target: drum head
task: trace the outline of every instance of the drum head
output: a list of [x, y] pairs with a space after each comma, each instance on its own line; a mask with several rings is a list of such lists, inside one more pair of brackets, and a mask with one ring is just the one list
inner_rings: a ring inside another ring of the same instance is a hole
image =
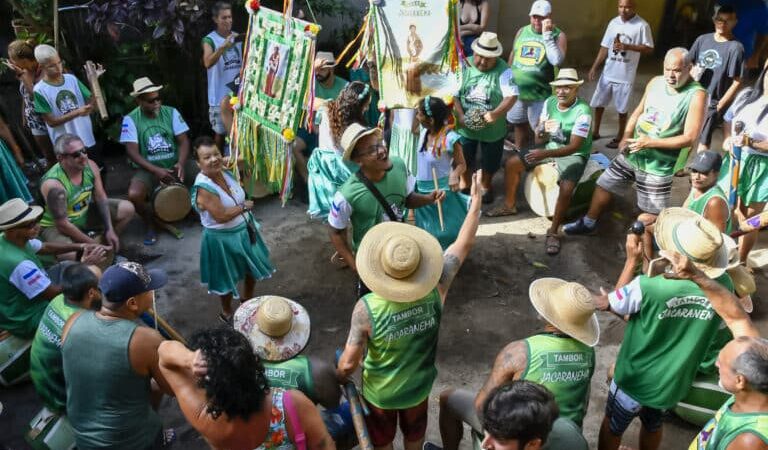
[[191, 199], [189, 191], [183, 184], [177, 183], [157, 187], [153, 196], [153, 207], [156, 217], [165, 222], [175, 222], [183, 219], [187, 216], [191, 209]]
[[549, 217], [553, 216], [559, 192], [558, 180], [559, 174], [557, 170], [552, 163], [544, 163], [533, 168], [526, 178], [524, 186], [524, 194], [527, 202], [534, 213], [543, 217]]

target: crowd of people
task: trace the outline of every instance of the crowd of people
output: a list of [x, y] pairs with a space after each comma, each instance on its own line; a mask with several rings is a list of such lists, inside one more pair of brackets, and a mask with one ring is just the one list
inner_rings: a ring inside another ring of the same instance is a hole
[[[754, 282], [747, 264], [759, 230], [744, 233], [737, 242], [729, 235], [768, 202], [768, 64], [751, 77], [767, 41], [756, 21], [749, 44], [733, 32], [746, 11], [739, 2], [724, 1], [713, 11], [714, 32], [700, 36], [690, 48], [671, 48], [663, 59], [662, 75], [651, 77], [637, 106], [629, 104], [639, 60], [655, 48], [650, 26], [635, 12], [635, 0], [618, 0], [618, 15], [609, 22], [587, 79], [598, 84], [590, 103], [578, 95], [584, 81], [575, 68], [563, 67], [568, 47], [566, 34], [553, 21], [552, 5], [546, 0], [532, 1], [529, 23], [518, 30], [507, 62], [498, 35], [488, 31], [489, 1], [461, 0], [459, 32], [467, 57], [453, 98], [425, 95], [414, 108], [379, 112], [377, 64], [368, 61], [344, 79], [337, 75], [335, 55], [318, 50], [314, 64], [317, 126], [299, 130], [293, 149], [297, 173], [296, 195], [307, 199], [309, 215], [327, 221], [332, 264], [348, 268], [358, 280], [348, 336], [334, 363], [302, 354], [309, 343], [310, 316], [300, 303], [274, 294], [255, 297], [256, 283], [276, 271], [246, 193], [236, 177], [237, 162], [229, 160], [226, 138], [233, 120], [229, 98], [238, 91], [243, 39], [232, 30], [232, 5], [218, 1], [211, 11], [216, 28], [202, 39], [202, 60], [208, 76], [208, 110], [213, 136], [191, 137], [180, 111], [162, 103], [163, 86], [144, 76], [134, 81], [131, 94], [138, 106], [123, 118], [120, 138], [133, 169], [125, 199], [109, 198], [104, 185], [105, 168], [89, 119], [96, 102], [89, 88], [66, 70], [52, 46], [15, 40], [8, 48], [9, 61], [18, 76], [25, 120], [46, 169], [34, 196], [21, 169], [26, 159], [5, 123], [0, 123], [0, 155], [3, 173], [0, 219], [0, 350], [15, 360], [29, 359], [28, 374], [45, 408], [30, 422], [27, 439], [44, 448], [167, 448], [176, 438], [156, 410], [164, 396], [174, 396], [186, 420], [214, 449], [330, 449], [355, 445], [391, 450], [399, 428], [405, 450], [441, 448], [426, 439], [430, 394], [437, 376], [437, 341], [449, 289], [474, 245], [481, 216], [500, 217], [518, 214], [518, 187], [524, 175], [546, 164], [556, 171], [559, 189], [543, 251], [557, 256], [564, 235], [594, 234], [613, 197], [634, 191], [639, 215], [625, 242], [625, 263], [611, 293], [559, 278], [539, 278], [529, 285], [529, 300], [541, 322], [541, 332], [507, 343], [491, 363], [491, 373], [478, 392], [452, 386], [439, 394], [439, 429], [443, 449], [458, 450], [467, 425], [474, 444], [486, 450], [587, 449], [581, 428], [590, 400], [600, 329], [597, 315], [610, 312], [626, 322], [621, 348], [608, 376], [610, 386], [598, 439], [599, 450], [618, 449], [631, 421], [641, 419], [640, 449], [660, 449], [665, 412], [680, 404], [697, 378], [717, 371], [721, 388], [731, 394], [689, 446], [701, 450], [768, 449], [768, 343], [749, 319]], [[182, 240], [183, 232], [158, 216], [151, 194], [168, 185], [183, 186], [201, 223], [200, 282], [221, 301], [220, 326], [199, 330], [187, 341], [171, 330], [142, 326], [140, 321], [160, 322], [154, 314], [155, 291], [167, 284], [166, 272], [120, 258], [121, 235], [137, 214], [144, 226], [144, 246], [156, 245], [161, 229]], [[599, 176], [587, 213], [568, 223], [570, 205], [598, 142], [604, 109], [612, 104], [619, 116], [619, 132], [604, 146], [620, 150]], [[682, 205], [672, 204], [672, 183], [680, 174], [690, 177], [691, 190]], [[362, 373], [360, 399], [340, 395], [359, 368]], [[11, 385], [27, 378], [0, 365], [0, 384]], [[503, 167], [504, 199], [496, 201], [491, 180]], [[356, 402], [361, 401], [367, 433], [355, 433]], [[723, 153], [713, 149], [713, 132], [723, 126]], [[734, 155], [742, 154], [737, 186], [731, 187]]]

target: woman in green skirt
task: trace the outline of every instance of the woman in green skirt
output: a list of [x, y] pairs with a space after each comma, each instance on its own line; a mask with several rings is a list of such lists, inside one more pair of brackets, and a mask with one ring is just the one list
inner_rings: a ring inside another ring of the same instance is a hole
[[14, 198], [20, 198], [29, 204], [34, 200], [27, 186], [27, 179], [21, 169], [25, 162], [22, 151], [16, 142], [13, 135], [2, 117], [0, 117], [0, 167], [2, 171], [2, 176], [0, 180], [0, 204]]
[[440, 189], [446, 192], [445, 198], [441, 203], [444, 227], [441, 228], [437, 204], [428, 205], [414, 210], [415, 224], [436, 237], [444, 249], [454, 242], [467, 214], [469, 203], [469, 197], [459, 192], [460, 179], [466, 168], [459, 136], [448, 122], [450, 109], [441, 98], [427, 96], [419, 102], [416, 113], [418, 127], [414, 126], [412, 132], [417, 138], [417, 144], [416, 192], [427, 194], [435, 190], [433, 168]]
[[[211, 137], [204, 136], [197, 139], [193, 146], [195, 159], [200, 169], [192, 189], [192, 204], [199, 214], [204, 228], [201, 242], [200, 261], [201, 282], [207, 286], [209, 293], [218, 295], [221, 301], [222, 311], [218, 317], [223, 321], [230, 324], [233, 312], [231, 304], [232, 297], [246, 301], [254, 296], [255, 280], [269, 278], [274, 271], [267, 248], [258, 230], [259, 226], [250, 212], [254, 202], [245, 199], [245, 193], [233, 175], [224, 169], [222, 155]], [[240, 296], [237, 286], [244, 279], [244, 297]]]
[[[720, 174], [720, 184], [727, 193], [730, 185], [731, 176], [729, 168], [730, 164], [730, 153], [735, 143], [742, 146], [740, 173], [737, 191], [739, 200], [736, 212], [736, 217], [750, 217], [762, 212], [768, 199], [768, 79], [766, 66], [758, 78], [754, 86], [739, 95], [732, 106], [725, 115], [726, 124], [724, 128], [727, 135], [722, 147], [729, 152], [724, 159]], [[740, 262], [746, 265], [748, 256], [758, 239], [758, 229], [742, 236], [739, 243]], [[735, 136], [733, 128], [738, 121], [744, 123], [744, 130], [742, 136]]]

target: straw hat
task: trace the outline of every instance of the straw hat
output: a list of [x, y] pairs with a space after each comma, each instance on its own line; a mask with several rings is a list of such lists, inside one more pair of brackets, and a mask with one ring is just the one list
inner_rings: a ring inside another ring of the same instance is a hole
[[38, 219], [43, 213], [43, 208], [36, 206], [31, 206], [19, 198], [14, 198], [0, 205], [0, 231], [11, 229], [23, 223]]
[[129, 93], [133, 97], [137, 97], [143, 94], [149, 93], [156, 92], [162, 89], [164, 87], [161, 85], [157, 85], [151, 81], [148, 77], [142, 77], [137, 79], [133, 83], [133, 92]]
[[727, 236], [721, 233], [715, 225], [694, 211], [679, 207], [665, 208], [659, 215], [654, 226], [654, 236], [660, 249], [667, 251], [675, 251], [687, 257], [710, 278], [718, 278], [732, 264], [729, 260], [735, 242]]
[[357, 123], [353, 123], [347, 127], [340, 140], [340, 143], [343, 150], [343, 160], [351, 160], [351, 155], [358, 141], [364, 137], [374, 133], [381, 133], [380, 128], [368, 128]]
[[492, 58], [500, 56], [503, 51], [503, 47], [499, 41], [496, 33], [490, 32], [483, 32], [478, 38], [473, 41], [471, 47], [474, 53], [483, 57]]
[[595, 346], [599, 339], [599, 324], [595, 313], [596, 307], [592, 295], [587, 288], [578, 283], [570, 282], [555, 278], [541, 278], [530, 284], [529, 291], [530, 301], [540, 316], [557, 328], [575, 339], [589, 346]]
[[332, 68], [336, 66], [334, 53], [330, 52], [317, 52], [314, 61], [314, 66], [315, 70], [326, 68]]
[[579, 79], [578, 73], [576, 69], [570, 68], [563, 68], [559, 70], [559, 71], [554, 81], [548, 83], [552, 86], [563, 86], [574, 85], [578, 86], [583, 84], [583, 80]]
[[756, 284], [753, 276], [743, 265], [737, 265], [736, 267], [730, 268], [727, 271], [732, 280], [735, 290], [736, 295], [745, 311], [750, 314], [753, 310], [753, 303], [750, 295], [756, 291]]
[[234, 328], [246, 336], [249, 340], [257, 356], [267, 361], [276, 362], [287, 360], [292, 358], [301, 352], [307, 345], [310, 335], [310, 320], [307, 312], [299, 303], [280, 296], [267, 295], [254, 298], [242, 304], [234, 314]]
[[402, 223], [394, 222], [383, 222], [370, 229], [365, 235], [357, 251], [356, 260], [357, 271], [361, 279], [371, 291], [387, 300], [398, 302], [411, 302], [424, 297], [437, 286], [443, 268], [443, 252], [439, 243], [432, 235], [420, 228]]

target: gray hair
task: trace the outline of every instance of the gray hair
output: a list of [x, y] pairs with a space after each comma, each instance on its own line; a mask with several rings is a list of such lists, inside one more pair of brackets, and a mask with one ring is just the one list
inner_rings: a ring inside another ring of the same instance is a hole
[[668, 50], [665, 55], [664, 62], [666, 62], [670, 59], [674, 57], [681, 57], [686, 65], [693, 63], [689, 58], [689, 52], [687, 48], [681, 47], [675, 47]]
[[744, 376], [748, 381], [751, 388], [763, 394], [768, 394], [768, 339], [757, 337], [749, 337], [743, 336], [736, 339], [737, 342], [748, 343], [748, 349], [735, 358], [732, 369], [736, 372]]
[[34, 55], [36, 60], [40, 65], [58, 56], [57, 50], [53, 47], [49, 45], [45, 44], [41, 44], [34, 48]]
[[70, 143], [77, 141], [82, 142], [82, 139], [75, 135], [69, 133], [65, 133], [57, 138], [54, 144], [54, 151], [56, 155], [62, 155], [66, 153], [66, 149]]

